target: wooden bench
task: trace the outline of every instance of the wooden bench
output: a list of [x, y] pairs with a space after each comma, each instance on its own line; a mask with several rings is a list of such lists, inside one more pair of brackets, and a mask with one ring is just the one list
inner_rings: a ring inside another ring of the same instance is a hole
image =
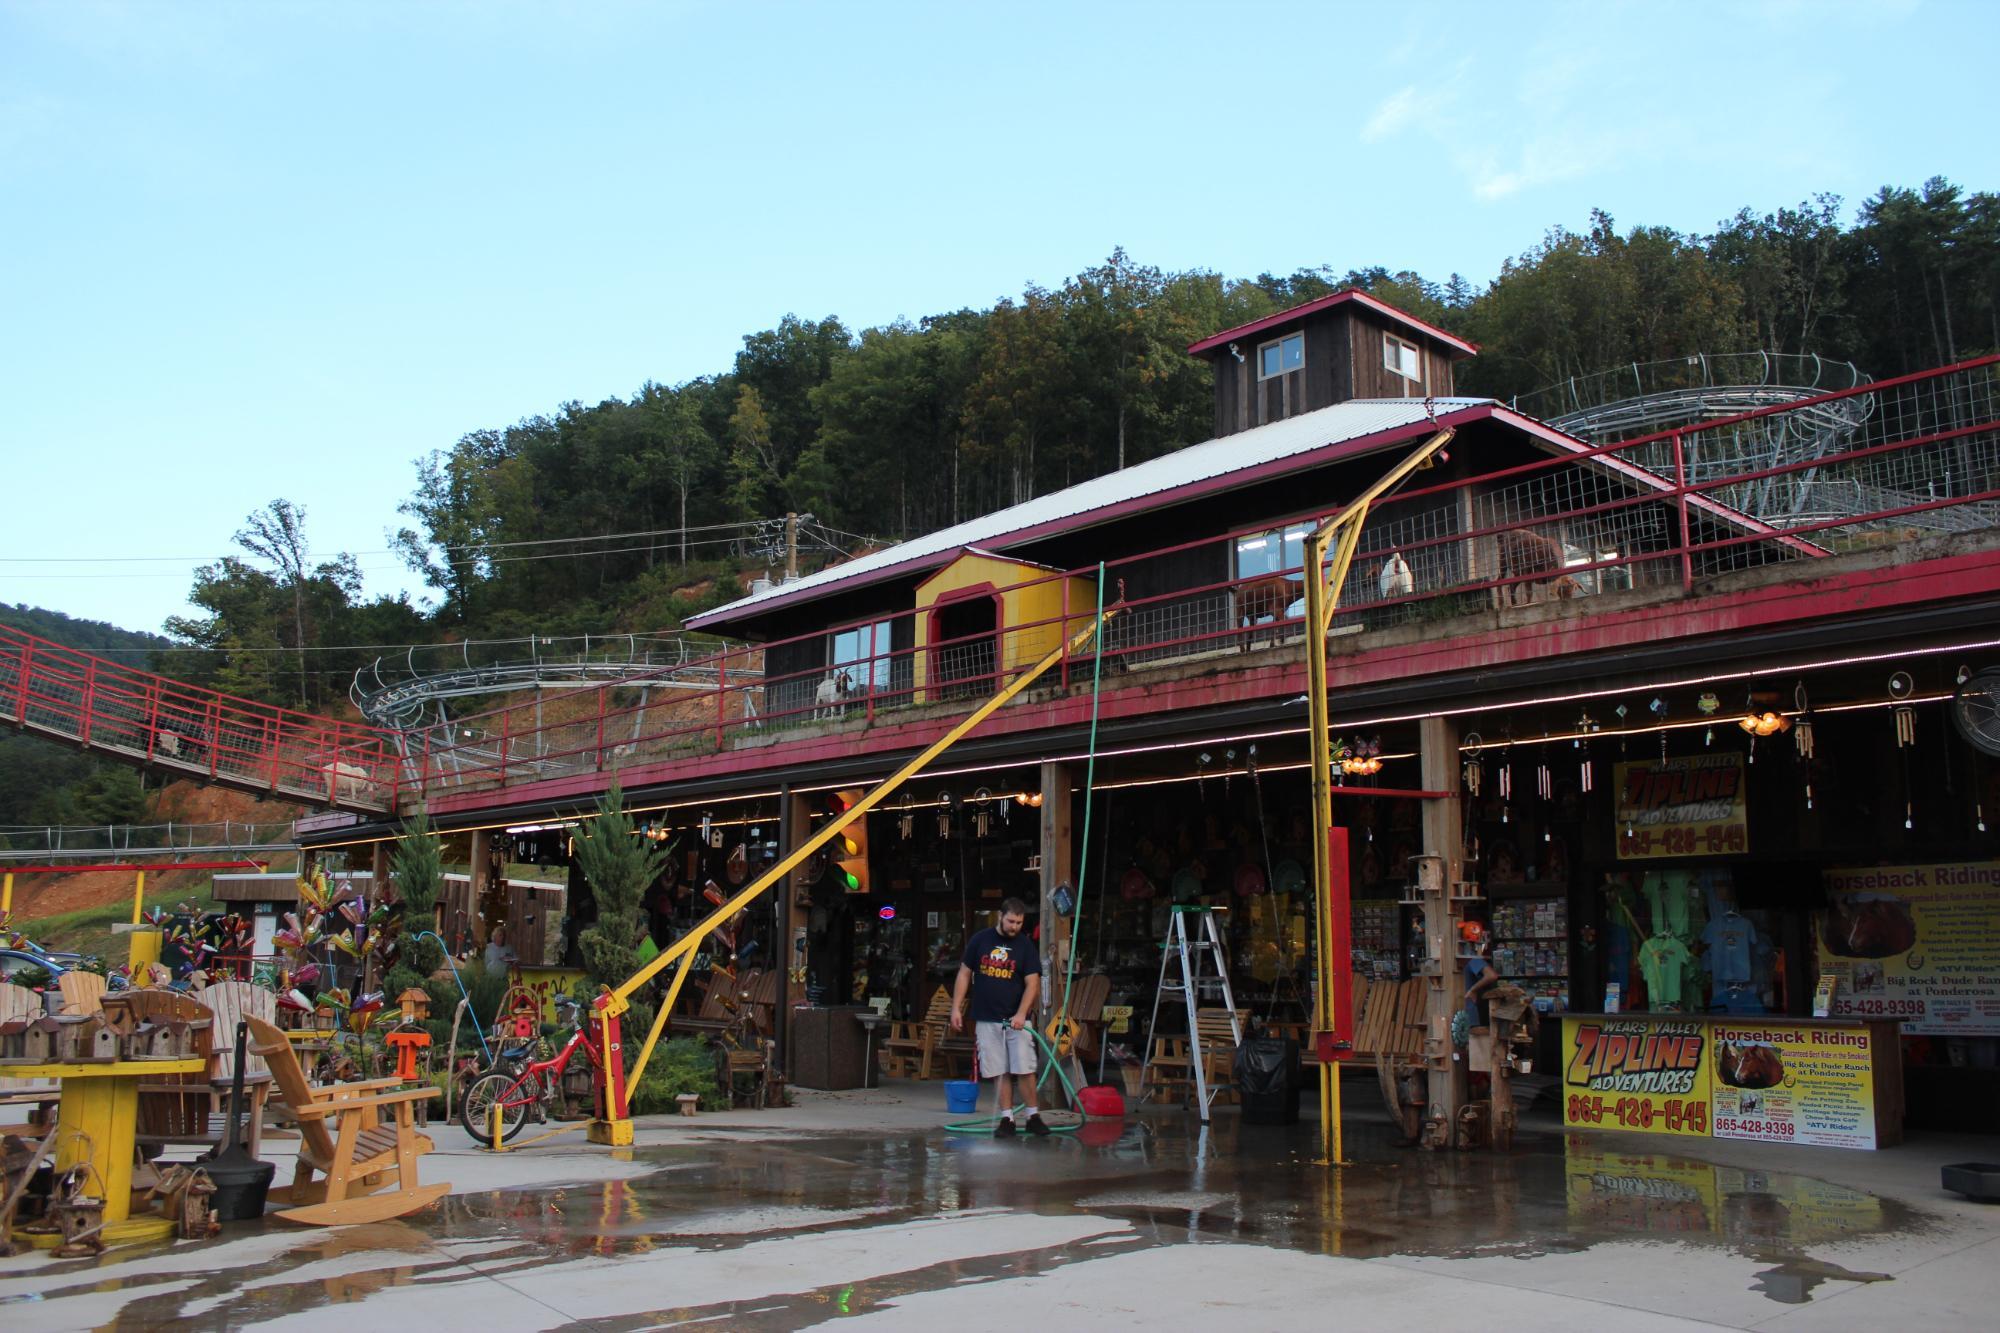
[[[297, 1116], [302, 1138], [292, 1184], [272, 1194], [288, 1205], [277, 1215], [301, 1223], [324, 1225], [372, 1222], [402, 1216], [431, 1204], [449, 1192], [449, 1183], [419, 1185], [417, 1157], [433, 1148], [432, 1140], [417, 1131], [414, 1121], [414, 1103], [442, 1095], [435, 1086], [401, 1092], [399, 1079], [380, 1079], [315, 1088], [310, 1085], [285, 1034], [267, 1022], [252, 1017], [249, 1021], [252, 1050], [268, 1064], [281, 1096]], [[384, 1109], [394, 1118], [386, 1124], [379, 1117]]]

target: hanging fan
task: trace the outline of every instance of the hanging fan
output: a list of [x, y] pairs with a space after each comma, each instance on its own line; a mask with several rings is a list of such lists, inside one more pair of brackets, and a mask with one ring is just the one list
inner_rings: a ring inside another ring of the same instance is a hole
[[1959, 685], [1953, 700], [1952, 715], [1959, 732], [1969, 744], [1987, 755], [2000, 756], [2000, 668], [1985, 668], [1971, 675]]

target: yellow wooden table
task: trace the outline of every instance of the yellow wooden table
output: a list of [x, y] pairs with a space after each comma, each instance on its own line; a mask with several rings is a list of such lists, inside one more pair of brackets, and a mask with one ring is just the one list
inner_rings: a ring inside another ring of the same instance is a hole
[[105, 1202], [103, 1238], [106, 1244], [171, 1235], [172, 1221], [164, 1218], [130, 1218], [139, 1083], [166, 1074], [200, 1073], [207, 1063], [199, 1057], [170, 1060], [0, 1065], [9, 1078], [58, 1080], [61, 1084], [57, 1124], [56, 1170], [59, 1174], [82, 1162], [93, 1168], [87, 1193], [102, 1191]]

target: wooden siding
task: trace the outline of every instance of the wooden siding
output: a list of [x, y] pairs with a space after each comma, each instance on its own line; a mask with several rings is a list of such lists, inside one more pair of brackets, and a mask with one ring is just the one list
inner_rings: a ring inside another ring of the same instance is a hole
[[[1351, 398], [1387, 398], [1449, 396], [1454, 392], [1452, 361], [1436, 343], [1357, 307], [1342, 307], [1350, 327], [1350, 342], [1354, 350]], [[1424, 380], [1419, 386], [1388, 370], [1384, 358], [1385, 336], [1394, 336], [1417, 347]]]
[[[1240, 363], [1225, 347], [1208, 354], [1214, 362], [1214, 432], [1219, 437], [1358, 398], [1395, 398], [1451, 395], [1454, 391], [1453, 360], [1447, 349], [1435, 341], [1393, 324], [1356, 305], [1343, 305], [1262, 332], [1253, 343], [1239, 344], [1245, 358]], [[1257, 377], [1258, 351], [1264, 345], [1296, 333], [1305, 335], [1304, 364], [1300, 370], [1262, 381]], [[1384, 362], [1384, 336], [1391, 333], [1417, 346], [1425, 379], [1420, 387], [1389, 371]]]

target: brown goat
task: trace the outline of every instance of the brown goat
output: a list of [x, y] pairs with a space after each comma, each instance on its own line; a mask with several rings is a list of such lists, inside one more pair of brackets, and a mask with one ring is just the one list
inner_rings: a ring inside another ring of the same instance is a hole
[[[1281, 575], [1270, 575], [1239, 584], [1235, 590], [1236, 618], [1246, 631], [1240, 646], [1246, 653], [1252, 646], [1255, 627], [1266, 620], [1274, 623], [1283, 620], [1290, 605], [1304, 595], [1304, 586]], [[1277, 642], [1278, 631], [1273, 627], [1272, 642]]]
[[1565, 576], [1565, 548], [1561, 541], [1517, 529], [1495, 533], [1494, 538], [1498, 561], [1498, 578], [1524, 580], [1506, 584], [1498, 589], [1503, 604], [1522, 605], [1539, 599], [1536, 591], [1537, 583], [1549, 582], [1556, 597], [1569, 598], [1581, 590], [1574, 580]]

